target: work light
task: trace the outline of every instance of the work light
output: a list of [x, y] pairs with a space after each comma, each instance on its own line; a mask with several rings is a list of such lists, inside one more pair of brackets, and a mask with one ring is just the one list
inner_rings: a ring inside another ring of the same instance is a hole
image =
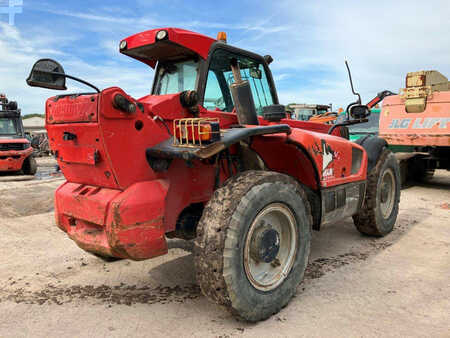
[[158, 32], [157, 32], [156, 36], [156, 40], [161, 40], [166, 39], [168, 34], [167, 31], [163, 30], [162, 30]]

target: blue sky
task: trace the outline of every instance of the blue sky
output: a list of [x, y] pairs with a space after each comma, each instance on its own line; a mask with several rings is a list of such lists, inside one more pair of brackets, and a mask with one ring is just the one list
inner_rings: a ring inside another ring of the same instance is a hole
[[[118, 53], [118, 44], [122, 38], [138, 32], [159, 27], [173, 26], [191, 30], [215, 37], [218, 31], [227, 31], [229, 43], [264, 55], [271, 54], [275, 60], [271, 65], [281, 103], [333, 103], [336, 107], [345, 105], [353, 99], [350, 90], [344, 64], [346, 58], [350, 62], [356, 87], [361, 93], [364, 101], [368, 101], [378, 92], [385, 89], [396, 91], [404, 85], [406, 72], [427, 69], [436, 69], [450, 77], [449, 55], [450, 5], [448, 1], [328, 1], [246, 1], [242, 0], [214, 1], [146, 0], [124, 1], [49, 1], [23, 0], [22, 13], [15, 16], [15, 26], [8, 25], [8, 15], [0, 14], [0, 92], [4, 92], [12, 99], [19, 101], [24, 113], [43, 113], [45, 98], [54, 95], [54, 91], [27, 87], [25, 80], [33, 63], [39, 58], [50, 57], [61, 62], [67, 73], [84, 78], [100, 87], [119, 86], [135, 97], [146, 95], [151, 87], [153, 72], [149, 67]], [[70, 91], [86, 90], [81, 85], [70, 81]], [[8, 5], [9, 0], [0, 0], [0, 8]]]

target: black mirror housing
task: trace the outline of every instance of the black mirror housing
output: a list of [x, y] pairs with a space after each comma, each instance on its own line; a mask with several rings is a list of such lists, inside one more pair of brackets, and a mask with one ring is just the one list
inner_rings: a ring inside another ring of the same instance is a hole
[[272, 56], [270, 55], [266, 55], [265, 54], [264, 59], [268, 66], [269, 65], [274, 61], [272, 60], [274, 60]]
[[66, 78], [64, 70], [62, 66], [57, 62], [51, 59], [41, 59], [36, 62], [33, 66], [30, 74], [26, 81], [29, 86], [45, 88], [49, 89], [62, 90], [66, 90]]
[[349, 111], [350, 115], [353, 119], [363, 119], [369, 116], [371, 114], [367, 105], [363, 105], [357, 104], [352, 106], [351, 107]]

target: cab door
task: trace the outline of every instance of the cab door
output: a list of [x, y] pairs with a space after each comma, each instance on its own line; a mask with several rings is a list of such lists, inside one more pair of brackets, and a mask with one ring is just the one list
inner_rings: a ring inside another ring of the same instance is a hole
[[218, 110], [228, 112], [234, 111], [234, 102], [230, 90], [230, 86], [234, 81], [231, 66], [231, 60], [236, 59], [239, 63], [242, 79], [249, 82], [255, 104], [255, 108], [258, 115], [262, 115], [263, 108], [278, 102], [271, 74], [263, 58], [257, 55], [251, 55], [244, 51], [231, 47], [227, 48], [222, 47], [214, 49], [211, 53], [205, 77], [205, 81], [204, 88], [199, 89], [204, 92], [199, 94], [203, 100], [203, 106], [209, 110]]

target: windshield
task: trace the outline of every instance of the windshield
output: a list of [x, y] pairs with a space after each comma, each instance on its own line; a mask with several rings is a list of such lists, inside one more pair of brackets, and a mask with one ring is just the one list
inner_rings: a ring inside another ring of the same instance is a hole
[[20, 132], [18, 132], [17, 123], [15, 120], [6, 118], [0, 118], [0, 135], [16, 135]]
[[248, 81], [255, 105], [255, 109], [258, 115], [262, 115], [264, 108], [273, 104], [273, 99], [270, 84], [263, 64], [261, 61], [245, 55], [237, 54], [229, 50], [220, 48], [215, 50], [211, 58], [208, 73], [204, 96], [203, 106], [209, 110], [213, 110], [218, 109], [222, 111], [232, 112], [234, 109], [234, 102], [230, 90], [230, 85], [235, 81], [231, 67], [231, 61], [237, 60], [240, 67], [240, 72], [242, 80]]
[[376, 113], [372, 112], [370, 116], [368, 117], [369, 121], [365, 123], [361, 123], [350, 126], [349, 127], [350, 132], [353, 133], [377, 133], [379, 129], [379, 121], [380, 113]]
[[175, 94], [187, 90], [195, 90], [196, 81], [198, 70], [198, 61], [188, 60], [189, 61], [173, 62], [166, 62], [159, 65], [156, 81], [156, 84], [153, 95]]

